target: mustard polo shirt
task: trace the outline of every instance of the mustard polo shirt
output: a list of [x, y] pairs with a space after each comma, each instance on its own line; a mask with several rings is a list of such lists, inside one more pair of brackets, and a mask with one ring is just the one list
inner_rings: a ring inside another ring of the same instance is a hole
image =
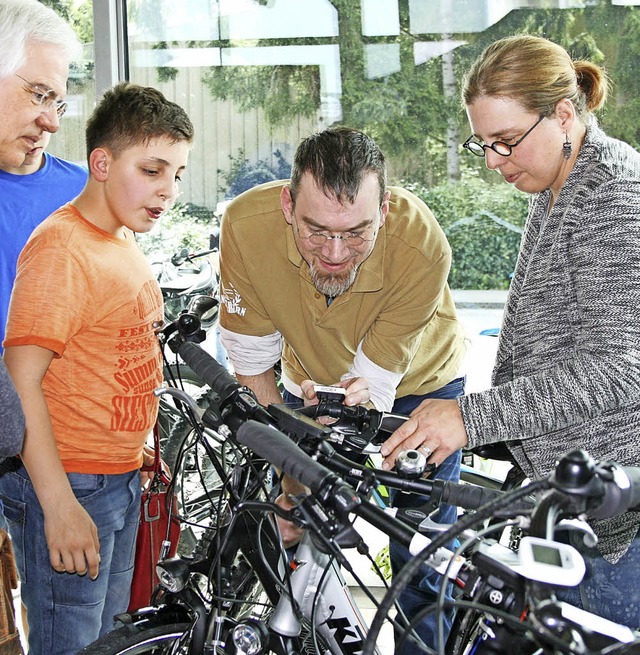
[[283, 180], [260, 185], [242, 194], [227, 206], [221, 228], [221, 326], [235, 333], [252, 336], [265, 336], [279, 331], [283, 338], [282, 368], [285, 375], [298, 385], [307, 378], [322, 384], [335, 384], [350, 368], [360, 341], [366, 357], [384, 369], [404, 375], [396, 391], [396, 397], [428, 393], [445, 385], [457, 375], [464, 352], [464, 338], [447, 281], [451, 260], [451, 249], [441, 228], [424, 202], [403, 188], [391, 187], [390, 210], [370, 256], [361, 264], [352, 287], [328, 306], [324, 295], [316, 290], [311, 280], [308, 266], [297, 249], [291, 227], [285, 220], [280, 203], [281, 188], [289, 181]]

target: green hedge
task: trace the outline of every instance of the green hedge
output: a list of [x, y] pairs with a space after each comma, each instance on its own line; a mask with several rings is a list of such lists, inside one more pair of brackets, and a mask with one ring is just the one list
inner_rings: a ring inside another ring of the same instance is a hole
[[514, 269], [527, 210], [528, 196], [505, 184], [489, 185], [471, 171], [466, 171], [460, 183], [448, 183], [428, 189], [412, 182], [402, 182], [403, 186], [413, 192], [426, 202], [443, 228], [452, 248], [453, 259], [449, 280], [451, 288], [468, 289], [505, 289], [509, 286], [510, 276]]
[[[405, 181], [399, 183], [422, 198], [431, 209], [445, 232], [453, 250], [453, 261], [449, 281], [452, 288], [467, 289], [504, 289], [508, 287], [511, 273], [514, 269], [527, 208], [527, 196], [506, 184], [491, 185], [470, 171], [465, 173], [461, 182], [444, 184], [428, 189], [420, 185]], [[169, 254], [186, 247], [193, 251], [207, 248], [209, 234], [217, 225], [217, 217], [208, 209], [188, 204], [177, 204], [160, 222], [153, 232], [138, 238], [146, 254], [163, 252]]]

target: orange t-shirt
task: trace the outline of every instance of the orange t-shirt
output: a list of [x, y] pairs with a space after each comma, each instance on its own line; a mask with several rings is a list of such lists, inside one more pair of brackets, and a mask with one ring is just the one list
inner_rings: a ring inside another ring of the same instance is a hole
[[158, 402], [152, 391], [162, 382], [161, 354], [152, 323], [162, 320], [162, 295], [149, 265], [130, 231], [122, 240], [103, 231], [84, 219], [72, 205], [66, 204], [38, 226], [20, 255], [16, 280], [11, 300], [4, 346], [36, 345], [53, 351], [55, 356], [42, 382], [61, 459], [67, 472], [115, 474], [133, 470], [141, 465], [143, 445], [156, 419]]

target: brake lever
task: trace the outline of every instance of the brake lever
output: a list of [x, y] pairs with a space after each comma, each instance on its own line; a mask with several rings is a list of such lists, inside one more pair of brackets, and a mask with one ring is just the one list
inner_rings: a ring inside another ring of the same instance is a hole
[[163, 395], [169, 395], [185, 404], [191, 411], [200, 424], [205, 411], [205, 410], [199, 407], [194, 399], [187, 393], [183, 390], [175, 387], [160, 387], [153, 390], [154, 396], [159, 397]]
[[388, 412], [381, 412], [381, 417], [379, 430], [391, 434], [409, 419], [409, 416]]
[[382, 445], [395, 430], [409, 418], [403, 415], [375, 410], [368, 410], [369, 418], [367, 428], [356, 434], [353, 426], [330, 425], [334, 436], [333, 441], [368, 455], [379, 453]]

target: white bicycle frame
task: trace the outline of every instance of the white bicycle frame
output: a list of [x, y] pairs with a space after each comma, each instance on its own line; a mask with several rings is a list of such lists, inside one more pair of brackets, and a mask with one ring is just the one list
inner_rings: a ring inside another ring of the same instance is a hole
[[[303, 615], [311, 626], [313, 610], [315, 605], [315, 628], [325, 641], [333, 655], [344, 655], [361, 651], [368, 630], [368, 626], [354, 600], [337, 563], [315, 546], [308, 531], [305, 531], [301, 541], [296, 550], [293, 562], [296, 567], [290, 576], [290, 584], [294, 600], [298, 603]], [[301, 631], [301, 626], [288, 594], [283, 593], [274, 612], [268, 622], [271, 630], [286, 637], [297, 637]]]

